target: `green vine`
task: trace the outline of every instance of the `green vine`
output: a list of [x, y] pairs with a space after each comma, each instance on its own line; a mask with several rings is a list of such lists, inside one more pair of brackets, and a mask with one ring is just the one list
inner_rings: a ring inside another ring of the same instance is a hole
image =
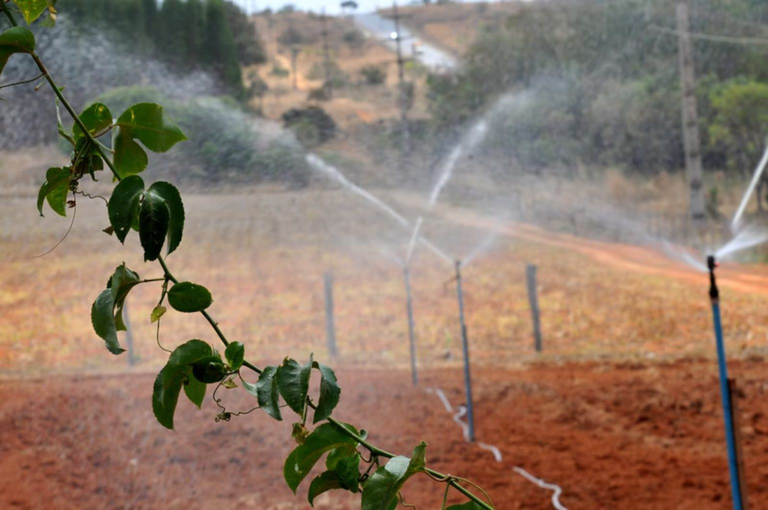
[[[327, 469], [309, 483], [308, 499], [311, 505], [317, 496], [332, 489], [361, 493], [362, 510], [392, 510], [399, 504], [411, 509], [402, 496], [403, 485], [414, 475], [423, 474], [447, 487], [441, 508], [451, 510], [494, 509], [486, 493], [476, 485], [460, 477], [442, 474], [426, 466], [426, 442], [415, 447], [410, 458], [396, 455], [369, 443], [366, 432], [331, 417], [342, 391], [332, 368], [310, 358], [304, 365], [288, 357], [278, 366], [258, 367], [245, 359], [245, 345], [229, 340], [206, 309], [214, 302], [210, 293], [204, 286], [176, 279], [165, 259], [177, 249], [183, 238], [185, 211], [180, 193], [174, 185], [160, 181], [147, 186], [139, 175], [149, 164], [145, 149], [162, 154], [187, 138], [165, 114], [162, 106], [148, 102], [133, 105], [115, 119], [105, 104], [93, 104], [78, 115], [36, 53], [34, 33], [18, 24], [9, 4], [15, 6], [29, 25], [48, 11], [47, 23], [55, 22], [54, 0], [0, 0], [0, 8], [13, 26], [0, 34], [0, 75], [12, 54], [25, 54], [33, 58], [42, 76], [8, 85], [17, 86], [44, 78], [56, 95], [58, 133], [73, 147], [69, 166], [48, 169], [36, 203], [41, 216], [46, 202], [54, 212], [65, 217], [67, 206], [77, 208], [73, 197], [78, 194], [106, 200], [110, 226], [105, 231], [123, 244], [131, 231], [137, 231], [146, 262], [158, 262], [163, 272], [162, 278], [144, 279], [123, 264], [117, 267], [90, 310], [93, 329], [113, 355], [123, 353], [117, 333], [124, 330], [123, 309], [130, 290], [139, 285], [161, 283], [160, 298], [149, 320], [158, 323], [157, 338], [159, 348], [160, 321], [167, 311], [164, 302], [179, 313], [201, 313], [225, 348], [223, 355], [205, 341], [192, 339], [174, 349], [154, 382], [152, 403], [154, 415], [161, 425], [173, 430], [175, 412], [181, 392], [200, 409], [209, 385], [215, 385], [212, 397], [220, 410], [215, 421], [224, 421], [260, 409], [275, 420], [283, 420], [283, 408], [296, 413], [300, 420], [293, 425], [292, 435], [298, 444], [285, 461], [283, 476], [294, 493], [323, 455]], [[105, 164], [117, 183], [108, 200], [85, 193], [79, 189], [81, 179], [104, 169]], [[235, 376], [243, 389], [257, 400], [258, 405], [248, 411], [232, 412], [223, 407], [216, 391], [237, 386]], [[466, 503], [446, 507], [449, 489], [455, 489], [469, 499]], [[75, 122], [70, 131], [64, 127], [58, 114], [59, 102]], [[321, 377], [319, 395], [309, 395], [310, 379], [315, 372]], [[243, 366], [258, 375], [257, 383], [248, 383], [241, 375]], [[462, 484], [477, 488], [488, 501], [474, 494]], [[99, 139], [111, 133], [111, 144]]]

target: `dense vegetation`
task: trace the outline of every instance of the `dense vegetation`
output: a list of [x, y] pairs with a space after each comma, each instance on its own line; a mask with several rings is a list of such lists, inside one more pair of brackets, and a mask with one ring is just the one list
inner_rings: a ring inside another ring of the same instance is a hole
[[[674, 2], [666, 0], [575, 1], [528, 4], [499, 27], [485, 31], [467, 53], [465, 65], [457, 76], [431, 76], [430, 81], [430, 107], [437, 129], [449, 132], [492, 106], [499, 97], [507, 95], [488, 137], [487, 148], [517, 161], [521, 167], [536, 171], [551, 167], [574, 168], [581, 164], [620, 167], [645, 174], [678, 169], [684, 165]], [[698, 80], [698, 98], [705, 167], [750, 170], [763, 150], [768, 108], [768, 45], [759, 43], [768, 39], [768, 4], [753, 0], [692, 0], [691, 5], [691, 30], [694, 34], [694, 63]], [[719, 40], [698, 35], [727, 36]]]
[[249, 22], [245, 13], [232, 2], [221, 0], [122, 0], [118, 2], [106, 0], [68, 0], [65, 11], [79, 26], [90, 27], [97, 26], [121, 39], [129, 38], [135, 46], [145, 51], [148, 56], [161, 59], [173, 64], [175, 69], [202, 68], [215, 73], [233, 96], [240, 97], [244, 94], [240, 65], [253, 65], [265, 62], [266, 56], [256, 34], [254, 26]]

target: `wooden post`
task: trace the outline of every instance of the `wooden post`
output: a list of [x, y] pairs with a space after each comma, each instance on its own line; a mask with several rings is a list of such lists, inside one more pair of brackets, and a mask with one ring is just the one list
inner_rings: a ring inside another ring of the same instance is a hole
[[324, 276], [325, 314], [326, 312], [326, 335], [328, 352], [330, 357], [335, 358], [337, 354], [334, 313], [333, 290], [333, 278], [331, 273], [327, 272]]
[[124, 323], [126, 327], [126, 344], [128, 355], [128, 362], [131, 367], [136, 363], [137, 359], [134, 347], [133, 334], [128, 311], [128, 305], [126, 300], [123, 309], [123, 315]]
[[414, 386], [418, 385], [418, 373], [416, 357], [415, 332], [415, 326], [413, 314], [412, 295], [410, 280], [410, 275], [409, 266], [404, 266], [404, 278], [407, 301], [406, 301], [408, 325], [409, 331], [409, 341], [412, 376], [412, 381]]
[[534, 346], [537, 353], [542, 352], [542, 339], [540, 325], [540, 313], [537, 292], [537, 267], [532, 264], [528, 264], [526, 268], [526, 275], [528, 295], [532, 316], [534, 340]]

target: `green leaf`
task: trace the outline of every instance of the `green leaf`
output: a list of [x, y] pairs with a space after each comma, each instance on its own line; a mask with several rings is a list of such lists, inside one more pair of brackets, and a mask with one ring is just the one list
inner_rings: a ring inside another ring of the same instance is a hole
[[178, 380], [172, 384], [168, 385], [164, 385], [165, 374], [168, 369], [167, 364], [160, 372], [157, 377], [154, 384], [153, 389], [152, 405], [154, 414], [160, 424], [169, 429], [174, 429], [174, 415], [183, 382], [182, 380]]
[[224, 364], [218, 355], [213, 355], [192, 363], [192, 372], [195, 378], [196, 378], [202, 382], [210, 384], [220, 382], [228, 373]]
[[146, 192], [139, 211], [139, 233], [141, 244], [144, 249], [144, 257], [145, 261], [155, 261], [160, 255], [168, 230], [170, 214], [168, 207], [163, 199], [153, 192]]
[[118, 239], [123, 243], [139, 210], [141, 196], [144, 191], [144, 183], [141, 177], [133, 175], [121, 180], [115, 187], [108, 204], [108, 213], [110, 222]]
[[[106, 129], [111, 125], [113, 120], [112, 115], [108, 107], [101, 103], [94, 103], [87, 108], [80, 114], [80, 118], [91, 135], [95, 135], [100, 133]], [[85, 138], [85, 134], [76, 122], [72, 129], [74, 139], [76, 143], [81, 139]]]
[[314, 414], [313, 423], [317, 423], [330, 417], [332, 413], [339, 401], [341, 389], [338, 385], [334, 371], [328, 366], [317, 362], [313, 364], [321, 373], [320, 394], [318, 404]]
[[168, 300], [170, 305], [176, 310], [185, 313], [191, 313], [203, 311], [211, 305], [213, 301], [210, 292], [203, 286], [188, 282], [180, 282], [172, 287], [168, 292]]
[[293, 450], [286, 460], [284, 467], [284, 477], [288, 485], [294, 493], [300, 484], [324, 453], [340, 448], [347, 449], [351, 454], [355, 449], [357, 445], [356, 441], [339, 430], [333, 424], [327, 423], [316, 428], [306, 439], [304, 443]]
[[[192, 339], [177, 347], [170, 356], [166, 365], [161, 372], [160, 389], [162, 394], [167, 394], [174, 398], [170, 400], [159, 400], [166, 403], [161, 407], [166, 413], [162, 415], [166, 422], [165, 424], [156, 411], [155, 413], [161, 423], [168, 428], [173, 428], [173, 417], [179, 392], [183, 386], [186, 395], [196, 406], [201, 407], [205, 392], [205, 383], [194, 377], [192, 373], [192, 367], [195, 362], [208, 358], [214, 353], [210, 345], [201, 340]], [[156, 381], [155, 386], [155, 393], [159, 392]], [[171, 423], [169, 427], [166, 423]]]
[[312, 360], [306, 365], [302, 366], [292, 359], [286, 358], [278, 370], [276, 377], [277, 382], [280, 393], [285, 401], [291, 409], [299, 415], [303, 414], [308, 391], [312, 365]]
[[123, 320], [123, 312], [125, 300], [128, 294], [132, 288], [140, 283], [140, 278], [138, 274], [128, 269], [124, 264], [117, 267], [110, 281], [109, 287], [112, 292], [114, 305], [115, 309], [114, 316], [117, 331], [126, 331], [126, 326]]
[[36, 19], [42, 15], [44, 11], [52, 5], [53, 0], [14, 0], [14, 2], [19, 8], [27, 24], [31, 25]]
[[166, 307], [162, 306], [156, 306], [152, 311], [150, 317], [151, 323], [157, 322], [166, 312], [167, 311]]
[[255, 385], [243, 382], [246, 391], [257, 398], [260, 408], [265, 411], [268, 415], [279, 421], [283, 420], [279, 406], [279, 390], [275, 376], [278, 370], [277, 366], [268, 366], [263, 369], [258, 381]]
[[238, 371], [243, 364], [244, 360], [244, 344], [235, 341], [230, 343], [225, 350], [225, 357], [229, 364], [232, 371]]
[[169, 254], [176, 250], [182, 239], [185, 216], [185, 212], [181, 197], [177, 188], [170, 183], [159, 181], [150, 186], [149, 191], [160, 197], [165, 201], [170, 213], [167, 252]]
[[207, 385], [197, 379], [193, 376], [189, 376], [183, 386], [184, 391], [188, 399], [200, 409], [201, 409], [206, 392]]
[[35, 49], [35, 39], [33, 34], [29, 29], [22, 27], [14, 27], [4, 31], [0, 35], [0, 73], [1, 75], [11, 55], [18, 53], [33, 53]]
[[336, 473], [343, 489], [356, 493], [359, 491], [359, 481], [360, 475], [359, 466], [361, 459], [360, 454], [356, 451], [350, 455], [349, 450], [344, 448], [331, 451], [326, 460], [326, 465], [327, 469]]
[[148, 156], [141, 146], [132, 139], [130, 135], [123, 136], [123, 132], [129, 130], [124, 130], [117, 127], [113, 130], [113, 139], [114, 157], [113, 162], [116, 169], [122, 178], [143, 172], [148, 167]]
[[469, 502], [462, 504], [453, 505], [449, 506], [446, 510], [483, 510], [482, 507], [473, 501], [469, 501]]
[[139, 140], [148, 149], [154, 152], [165, 152], [169, 150], [177, 143], [187, 139], [176, 125], [165, 118], [163, 107], [153, 103], [140, 103], [131, 107], [121, 114], [116, 123], [119, 128], [115, 140], [115, 165], [121, 176], [133, 175], [142, 171], [146, 168], [148, 160], [145, 152], [134, 140]]
[[71, 174], [69, 168], [62, 168], [54, 167], [48, 169], [46, 173], [46, 180], [41, 187], [38, 194], [37, 205], [38, 210], [41, 216], [43, 216], [43, 204], [46, 199], [51, 207], [58, 215], [66, 216], [66, 198], [69, 191], [69, 183]]
[[91, 314], [91, 319], [94, 330], [98, 336], [104, 340], [109, 351], [116, 355], [124, 352], [119, 343], [117, 336], [117, 331], [113, 314], [114, 304], [113, 295], [111, 289], [104, 289], [92, 305]]
[[331, 471], [326, 471], [313, 479], [310, 485], [308, 493], [308, 501], [313, 508], [315, 498], [321, 494], [328, 491], [342, 488], [341, 483], [336, 473]]
[[400, 456], [390, 459], [386, 465], [378, 469], [365, 484], [362, 497], [362, 510], [389, 510], [393, 503], [397, 502], [398, 493], [409, 478], [415, 474], [424, 471], [426, 467], [426, 461], [425, 457], [426, 443], [422, 443], [414, 449], [412, 459]]

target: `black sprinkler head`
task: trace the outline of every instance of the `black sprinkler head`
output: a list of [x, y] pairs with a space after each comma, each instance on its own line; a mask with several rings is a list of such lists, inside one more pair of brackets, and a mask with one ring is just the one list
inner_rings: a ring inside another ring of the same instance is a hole
[[717, 266], [714, 255], [709, 255], [707, 258], [707, 266], [710, 271], [713, 271]]

